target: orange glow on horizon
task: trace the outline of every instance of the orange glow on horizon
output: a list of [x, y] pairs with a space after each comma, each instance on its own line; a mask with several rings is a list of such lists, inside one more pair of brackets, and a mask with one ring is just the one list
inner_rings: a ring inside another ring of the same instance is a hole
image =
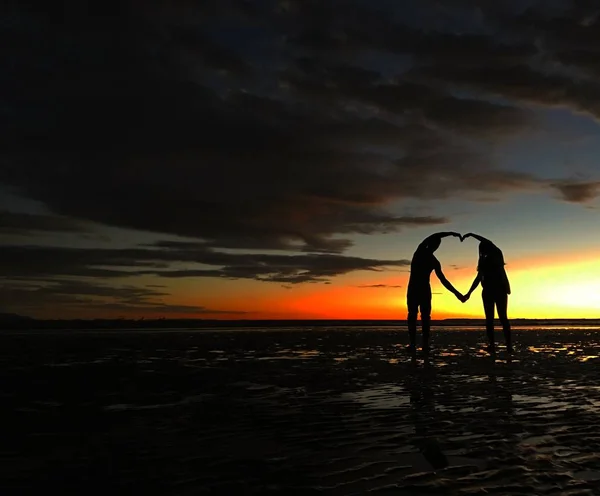
[[[331, 284], [303, 284], [288, 286], [251, 281], [216, 281], [214, 286], [195, 282], [199, 287], [196, 292], [191, 281], [181, 285], [175, 284], [169, 289], [171, 296], [164, 299], [162, 304], [190, 307], [190, 312], [161, 312], [160, 307], [150, 307], [142, 314], [139, 309], [103, 312], [101, 318], [153, 319], [157, 318], [234, 320], [259, 319], [269, 320], [332, 319], [404, 320], [406, 316], [406, 288], [409, 277], [409, 272], [390, 271], [353, 273], [333, 280]], [[559, 256], [531, 256], [514, 259], [507, 256], [507, 271], [513, 292], [509, 298], [509, 318], [600, 318], [600, 251], [590, 250], [585, 252], [564, 253]], [[463, 304], [444, 288], [433, 272], [431, 277], [433, 296], [432, 319], [461, 318], [483, 318], [480, 286], [473, 294], [470, 300]], [[444, 268], [445, 275], [462, 294], [467, 292], [476, 274], [474, 264], [458, 269]], [[56, 308], [45, 308], [34, 316], [40, 318], [96, 318], [100, 315], [90, 315], [90, 310], [82, 307], [72, 309], [69, 314], [54, 315]], [[206, 308], [206, 312], [193, 312], [195, 306]], [[379, 285], [385, 287], [359, 287]]]
[[[270, 288], [263, 293], [258, 289], [250, 296], [233, 295], [225, 301], [215, 301], [211, 307], [252, 312], [247, 314], [226, 314], [197, 316], [201, 318], [235, 319], [406, 319], [406, 289], [409, 273], [379, 274], [386, 276], [379, 279], [371, 273], [352, 276], [343, 283], [334, 281], [331, 285], [311, 284], [294, 286], [291, 290], [280, 288]], [[559, 257], [545, 256], [525, 257], [514, 260], [508, 259], [506, 268], [511, 282], [512, 293], [509, 299], [509, 318], [599, 318], [600, 313], [600, 267], [597, 262], [600, 255], [595, 249], [586, 252], [566, 253]], [[470, 300], [463, 304], [442, 286], [436, 276], [432, 274], [433, 307], [432, 319], [457, 318], [483, 318], [480, 287], [473, 293]], [[445, 272], [452, 284], [462, 293], [467, 292], [476, 274], [473, 266]], [[403, 287], [371, 288], [359, 288], [357, 285], [383, 284]]]

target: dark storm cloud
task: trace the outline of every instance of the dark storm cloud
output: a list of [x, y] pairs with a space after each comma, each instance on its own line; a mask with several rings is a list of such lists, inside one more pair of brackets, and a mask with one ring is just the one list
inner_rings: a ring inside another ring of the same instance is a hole
[[558, 191], [562, 199], [568, 202], [577, 203], [585, 203], [593, 200], [600, 196], [600, 181], [564, 181], [562, 182], [552, 184], [553, 188]]
[[[344, 236], [397, 231], [414, 225], [436, 225], [448, 220], [441, 217], [410, 217], [387, 212], [389, 202], [410, 198], [443, 198], [469, 191], [507, 191], [537, 187], [536, 179], [526, 174], [496, 170], [490, 158], [478, 155], [467, 141], [456, 139], [452, 153], [447, 154], [451, 134], [472, 138], [502, 138], [532, 126], [530, 115], [520, 107], [452, 96], [443, 86], [384, 74], [381, 67], [364, 67], [356, 56], [362, 49], [411, 53], [424, 60], [458, 57], [474, 66], [479, 60], [511, 60], [524, 57], [523, 47], [497, 45], [493, 38], [458, 38], [452, 32], [443, 36], [400, 25], [381, 7], [374, 9], [362, 2], [326, 3], [320, 2], [258, 2], [251, 7], [236, 1], [210, 7], [192, 2], [154, 2], [145, 10], [125, 2], [116, 17], [81, 9], [58, 23], [50, 11], [9, 8], [2, 41], [12, 49], [0, 57], [3, 74], [2, 136], [5, 156], [0, 169], [0, 180], [45, 203], [56, 213], [116, 226], [201, 238], [212, 247], [293, 250], [339, 254], [352, 244]], [[330, 43], [352, 47], [344, 61], [320, 55], [320, 47]]]
[[[351, 246], [351, 235], [395, 232], [415, 226], [436, 226], [451, 220], [440, 215], [409, 216], [389, 206], [410, 199], [438, 199], [544, 188], [546, 183], [526, 171], [499, 170], [485, 147], [537, 126], [529, 105], [558, 105], [600, 116], [598, 81], [573, 74], [595, 75], [594, 55], [600, 48], [597, 17], [580, 2], [565, 2], [566, 9], [543, 8], [534, 1], [521, 8], [516, 1], [498, 8], [494, 2], [434, 2], [292, 1], [247, 2], [121, 2], [118, 13], [102, 7], [61, 12], [15, 5], [5, 8], [0, 40], [7, 49], [0, 56], [0, 141], [2, 145], [0, 181], [44, 203], [56, 214], [107, 225], [198, 238], [197, 261], [209, 267], [174, 269], [171, 263], [189, 260], [161, 258], [172, 251], [155, 248], [157, 258], [148, 259], [146, 251], [111, 256], [63, 252], [23, 265], [21, 276], [51, 272], [54, 265], [63, 273], [118, 278], [123, 270], [161, 272], [164, 277], [187, 275], [251, 278], [287, 282], [323, 280], [348, 271], [382, 266], [381, 261], [361, 261], [356, 268], [337, 258], [259, 259], [219, 253], [219, 249], [286, 250], [302, 253], [340, 254]], [[332, 264], [331, 274], [319, 265], [323, 259]], [[18, 269], [6, 267], [16, 277]]]
[[561, 106], [600, 117], [600, 105], [598, 101], [600, 94], [600, 87], [596, 82], [583, 80], [576, 80], [564, 74], [554, 74], [539, 70], [535, 70], [524, 64], [517, 64], [508, 66], [468, 66], [430, 65], [419, 70], [421, 74], [442, 81], [453, 83], [460, 86], [497, 95], [524, 103], [548, 106]]
[[[445, 85], [453, 84], [486, 94], [499, 95], [515, 102], [547, 106], [561, 106], [600, 117], [600, 107], [597, 102], [600, 95], [600, 85], [597, 78], [600, 68], [597, 56], [600, 52], [600, 21], [597, 4], [564, 0], [559, 7], [548, 8], [540, 2], [532, 2], [530, 6], [512, 13], [488, 11], [484, 23], [497, 34], [493, 38], [488, 37], [488, 43], [494, 39], [502, 39], [501, 50], [489, 50], [489, 55], [472, 59], [459, 55], [454, 56], [448, 53], [448, 48], [431, 53], [429, 57], [420, 57], [418, 69], [413, 73], [432, 78]], [[458, 36], [466, 42], [470, 36]]]
[[532, 112], [510, 105], [500, 105], [478, 100], [463, 98], [443, 97], [424, 108], [424, 116], [437, 125], [466, 134], [497, 139], [503, 137], [524, 132], [531, 128], [534, 121]]
[[4, 210], [0, 210], [0, 233], [4, 234], [23, 235], [32, 235], [41, 232], [77, 232], [82, 233], [86, 231], [85, 227], [81, 223], [72, 219], [58, 216], [35, 214], [13, 212]]
[[[326, 282], [333, 277], [355, 271], [380, 271], [391, 267], [406, 266], [410, 264], [410, 260], [381, 260], [332, 254], [313, 254], [289, 255], [228, 253], [199, 248], [193, 243], [158, 243], [169, 248], [157, 249], [94, 249], [27, 246], [0, 246], [0, 277], [8, 280], [53, 281], [57, 277], [97, 277], [110, 279], [147, 275], [168, 278], [199, 277], [217, 277], [229, 279], [251, 279], [261, 281], [290, 283], [313, 282]], [[173, 264], [186, 264], [186, 269], [174, 269]], [[151, 292], [157, 294], [155, 290], [141, 288], [140, 292]]]
[[181, 29], [175, 33], [173, 40], [179, 44], [187, 57], [194, 58], [204, 64], [205, 66], [229, 73], [243, 75], [249, 72], [250, 68], [243, 59], [236, 53], [220, 45], [202, 32], [198, 30], [197, 26], [193, 26], [186, 29]]
[[[522, 132], [533, 127], [535, 120], [530, 110], [506, 104], [499, 104], [479, 99], [450, 96], [444, 89], [409, 80], [390, 83], [379, 82], [380, 74], [355, 67], [343, 66], [332, 68], [312, 63], [304, 63], [284, 75], [284, 81], [303, 96], [314, 99], [318, 102], [338, 103], [345, 101], [353, 101], [376, 107], [381, 112], [402, 114], [411, 113], [413, 119], [423, 119], [431, 124], [465, 135], [492, 135], [497, 138]], [[409, 135], [410, 127], [393, 125], [384, 120], [372, 119], [364, 122], [359, 139], [370, 142], [382, 143], [382, 138], [388, 143], [404, 144]], [[448, 54], [441, 50], [449, 50], [441, 40], [439, 53], [434, 54], [444, 61]], [[478, 40], [471, 40], [464, 46], [477, 45]], [[369, 127], [373, 134], [384, 135], [377, 138], [369, 133]], [[426, 127], [422, 132], [430, 132]], [[322, 129], [326, 132], [334, 130]]]

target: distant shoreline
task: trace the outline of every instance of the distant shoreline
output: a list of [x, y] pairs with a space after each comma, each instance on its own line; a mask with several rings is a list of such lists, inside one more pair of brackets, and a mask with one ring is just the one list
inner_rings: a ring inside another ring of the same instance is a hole
[[[16, 317], [0, 320], [0, 329], [22, 330], [33, 329], [138, 329], [192, 329], [215, 328], [266, 328], [325, 327], [399, 327], [406, 326], [406, 320], [365, 320], [321, 319], [304, 320], [296, 319], [282, 320], [223, 320], [201, 319], [74, 319], [39, 320], [31, 318], [14, 316]], [[511, 323], [515, 326], [600, 326], [600, 318], [592, 319], [511, 319]], [[457, 327], [483, 326], [486, 322], [482, 319], [444, 319], [442, 320], [432, 320], [432, 326]]]

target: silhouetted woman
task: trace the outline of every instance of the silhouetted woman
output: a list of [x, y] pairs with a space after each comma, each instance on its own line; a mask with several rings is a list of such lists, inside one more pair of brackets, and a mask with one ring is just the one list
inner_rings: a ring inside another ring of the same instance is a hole
[[407, 290], [408, 326], [410, 343], [409, 350], [412, 354], [416, 351], [416, 339], [417, 317], [420, 309], [423, 338], [423, 351], [428, 352], [429, 348], [431, 305], [432, 294], [430, 284], [430, 273], [435, 270], [436, 274], [443, 285], [456, 296], [459, 300], [463, 301], [463, 295], [458, 292], [446, 278], [442, 272], [441, 265], [434, 253], [440, 245], [442, 237], [455, 236], [460, 238], [460, 234], [453, 232], [442, 232], [431, 235], [421, 242], [414, 254], [411, 263], [411, 272]]
[[486, 330], [491, 354], [495, 351], [494, 326], [494, 315], [496, 309], [501, 323], [508, 352], [512, 352], [511, 331], [510, 325], [507, 315], [508, 296], [511, 292], [509, 281], [504, 267], [505, 263], [502, 251], [491, 241], [479, 235], [471, 233], [465, 235], [463, 239], [470, 236], [480, 241], [479, 252], [478, 273], [470, 289], [464, 298], [465, 302], [481, 281], [482, 289], [482, 297], [486, 321]]

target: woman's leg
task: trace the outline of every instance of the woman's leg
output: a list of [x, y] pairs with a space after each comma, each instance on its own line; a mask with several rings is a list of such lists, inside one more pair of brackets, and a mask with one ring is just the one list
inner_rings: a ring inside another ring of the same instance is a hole
[[494, 294], [484, 289], [482, 292], [482, 297], [485, 315], [486, 325], [486, 332], [491, 352], [495, 351], [494, 324], [495, 302]]
[[507, 314], [508, 295], [504, 293], [497, 296], [496, 299], [496, 305], [498, 316], [503, 328], [503, 332], [507, 349], [507, 351], [512, 352], [512, 348], [511, 331], [510, 323], [508, 319]]

